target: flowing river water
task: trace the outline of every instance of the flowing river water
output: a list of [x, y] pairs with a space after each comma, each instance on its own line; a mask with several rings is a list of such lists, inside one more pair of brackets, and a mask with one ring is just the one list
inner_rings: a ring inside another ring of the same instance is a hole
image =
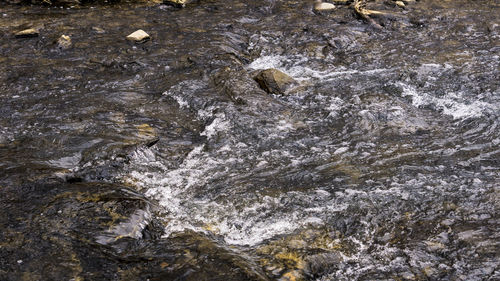
[[[312, 1], [274, 0], [236, 1], [206, 0], [179, 8], [153, 3], [89, 4], [71, 7], [26, 6], [0, 3], [0, 178], [1, 206], [0, 276], [2, 280], [436, 280], [500, 280], [500, 216], [500, 5], [497, 1], [435, 0], [407, 1], [403, 8], [390, 1], [370, 1], [369, 8], [386, 11], [387, 15], [373, 15], [376, 25], [357, 16], [350, 2], [338, 5], [333, 12], [313, 12]], [[297, 83], [290, 95], [271, 95], [260, 89], [252, 76], [271, 67], [292, 76]], [[140, 28], [151, 34], [151, 40], [139, 45], [125, 40], [125, 36]], [[39, 29], [39, 37], [14, 39], [13, 33], [31, 27]], [[61, 48], [55, 43], [62, 34], [71, 36], [72, 48]]]

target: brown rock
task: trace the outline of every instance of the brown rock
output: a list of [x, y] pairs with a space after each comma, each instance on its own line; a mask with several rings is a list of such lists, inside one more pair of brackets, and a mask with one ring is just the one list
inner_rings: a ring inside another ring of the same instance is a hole
[[284, 95], [289, 94], [289, 90], [294, 86], [298, 84], [293, 78], [286, 74], [276, 69], [266, 69], [257, 74], [258, 75], [254, 78], [258, 83], [262, 89], [271, 94]]
[[228, 97], [237, 104], [246, 104], [249, 96], [265, 96], [265, 94], [259, 87], [246, 71], [240, 67], [227, 67], [218, 71], [214, 76], [213, 81], [217, 89], [223, 94]]

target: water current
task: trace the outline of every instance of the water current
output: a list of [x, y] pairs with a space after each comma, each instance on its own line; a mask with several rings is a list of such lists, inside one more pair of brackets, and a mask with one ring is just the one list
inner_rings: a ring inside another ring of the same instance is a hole
[[[142, 214], [131, 221], [143, 228], [152, 215], [164, 222], [164, 240], [189, 230], [209, 236], [260, 266], [271, 280], [500, 280], [499, 242], [500, 172], [500, 4], [495, 1], [407, 1], [404, 9], [389, 1], [372, 1], [374, 8], [389, 11], [390, 15], [373, 18], [383, 27], [379, 29], [355, 15], [351, 6], [338, 4], [335, 13], [313, 13], [311, 1], [268, 1], [201, 1], [178, 10], [164, 5], [126, 4], [66, 9], [40, 7], [6, 6], [2, 10], [0, 137], [0, 185], [7, 186], [46, 175], [85, 181], [117, 182], [134, 188], [156, 204], [153, 214]], [[290, 95], [268, 95], [251, 79], [256, 72], [271, 68], [278, 69], [298, 81]], [[42, 27], [45, 34], [35, 39], [12, 39], [12, 31], [26, 23]], [[139, 27], [153, 34], [151, 40], [141, 45], [125, 42], [122, 36]], [[71, 33], [74, 47], [68, 51], [54, 48], [52, 31]], [[94, 26], [102, 28], [106, 33], [91, 33]]]

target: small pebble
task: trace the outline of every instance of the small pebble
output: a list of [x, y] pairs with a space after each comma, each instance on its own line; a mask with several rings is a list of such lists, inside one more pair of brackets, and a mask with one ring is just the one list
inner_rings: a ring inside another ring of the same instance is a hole
[[401, 7], [405, 7], [405, 5], [403, 1], [397, 1], [395, 2], [397, 6]]
[[23, 260], [17, 260], [17, 261], [18, 264], [22, 264], [23, 262]]
[[127, 40], [138, 42], [144, 42], [151, 38], [150, 37], [147, 33], [140, 29], [139, 29], [126, 37]]
[[31, 28], [30, 29], [26, 29], [15, 33], [15, 37], [18, 38], [35, 37], [37, 37], [39, 34], [38, 30]]
[[317, 2], [314, 6], [314, 10], [319, 11], [329, 11], [335, 9], [335, 5], [330, 3], [326, 3]]
[[65, 35], [61, 35], [61, 37], [57, 40], [57, 44], [60, 49], [66, 49], [70, 48], [72, 44], [71, 39], [69, 36]]
[[99, 27], [92, 27], [92, 30], [96, 33], [100, 34], [105, 33], [105, 30]]

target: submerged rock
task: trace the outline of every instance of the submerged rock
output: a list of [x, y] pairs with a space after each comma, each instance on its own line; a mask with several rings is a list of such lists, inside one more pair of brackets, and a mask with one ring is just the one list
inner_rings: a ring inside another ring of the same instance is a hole
[[57, 44], [58, 48], [65, 50], [70, 48], [72, 44], [71, 38], [69, 36], [65, 35], [61, 35], [57, 41]]
[[226, 67], [216, 72], [214, 76], [213, 81], [217, 89], [223, 94], [228, 97], [234, 102], [238, 104], [245, 104], [248, 96], [253, 95], [264, 96], [265, 94], [252, 79], [246, 71], [240, 68], [234, 67]]
[[126, 39], [130, 41], [134, 41], [139, 43], [144, 42], [150, 39], [150, 36], [144, 31], [140, 29], [136, 31], [127, 36]]
[[92, 27], [92, 31], [98, 34], [102, 34], [106, 32], [105, 31], [103, 28], [97, 27]]
[[262, 71], [256, 75], [255, 79], [258, 83], [262, 89], [271, 94], [284, 95], [289, 94], [289, 90], [294, 86], [298, 84], [293, 78], [286, 74], [276, 69], [267, 69]]
[[279, 280], [313, 280], [337, 268], [338, 264], [343, 262], [342, 254], [351, 255], [352, 245], [336, 236], [338, 234], [330, 233], [324, 229], [305, 229], [291, 235], [285, 236], [280, 239], [267, 244], [262, 245], [257, 248], [257, 254], [262, 258], [259, 260], [265, 268], [270, 276], [274, 276]]
[[317, 278], [330, 272], [336, 269], [337, 265], [343, 261], [342, 254], [336, 251], [331, 251], [333, 252], [329, 252], [318, 254], [312, 255], [305, 258], [306, 264], [304, 268], [305, 274], [310, 277]]
[[423, 134], [431, 130], [435, 129], [429, 118], [405, 103], [386, 94], [367, 93], [359, 97], [360, 106], [358, 110], [351, 111], [356, 115], [355, 127], [361, 134], [367, 137], [382, 136], [405, 136]]
[[17, 38], [21, 38], [36, 37], [39, 35], [39, 31], [33, 28], [29, 28], [31, 29], [26, 29], [15, 33], [15, 37]]
[[[42, 5], [61, 6], [69, 6], [78, 5], [83, 4], [81, 3], [86, 1], [74, 0], [21, 0], [17, 2], [26, 3], [37, 5]], [[13, 0], [16, 1], [18, 0]]]
[[3, 210], [0, 214], [0, 222], [2, 229], [0, 236], [0, 280], [145, 280], [145, 275], [152, 280], [172, 280], [182, 276], [184, 280], [269, 280], [257, 265], [227, 248], [218, 245], [213, 239], [194, 232], [183, 232], [167, 239], [161, 239], [164, 225], [152, 216], [153, 206], [146, 198], [125, 186], [100, 183], [60, 183], [53, 182], [1, 189], [0, 204]]
[[156, 130], [148, 124], [142, 124], [140, 125], [136, 125], [137, 131], [137, 137], [141, 140], [145, 141], [145, 145], [149, 147], [157, 143], [159, 140], [158, 134]]

